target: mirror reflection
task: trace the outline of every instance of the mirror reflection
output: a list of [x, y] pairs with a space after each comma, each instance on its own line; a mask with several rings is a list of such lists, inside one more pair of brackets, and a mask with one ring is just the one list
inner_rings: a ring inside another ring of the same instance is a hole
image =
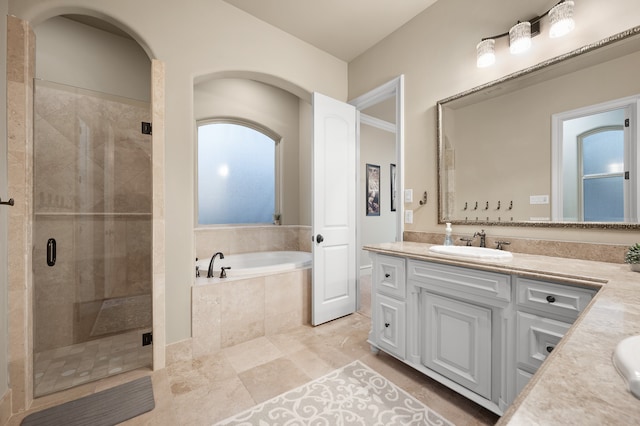
[[593, 227], [635, 224], [638, 220], [638, 175], [635, 171], [638, 163], [638, 120], [640, 85], [636, 70], [640, 68], [640, 27], [488, 84], [438, 102], [439, 194], [439, 222], [523, 224]]

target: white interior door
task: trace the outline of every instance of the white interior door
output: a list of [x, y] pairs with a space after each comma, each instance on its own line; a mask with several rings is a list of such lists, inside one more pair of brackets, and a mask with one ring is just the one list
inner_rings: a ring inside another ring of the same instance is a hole
[[314, 92], [313, 97], [313, 207], [312, 229], [313, 243], [312, 325], [318, 325], [355, 312], [356, 304], [357, 253], [356, 240], [356, 111], [355, 107]]

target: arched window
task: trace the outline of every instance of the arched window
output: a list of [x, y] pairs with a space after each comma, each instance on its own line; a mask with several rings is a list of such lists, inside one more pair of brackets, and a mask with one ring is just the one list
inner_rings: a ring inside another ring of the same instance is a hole
[[588, 221], [611, 222], [621, 222], [625, 220], [624, 180], [625, 176], [624, 169], [625, 161], [624, 130], [623, 126], [602, 126], [578, 135], [578, 145], [580, 172], [579, 191], [582, 201], [580, 205], [581, 220]]
[[272, 223], [278, 204], [278, 153], [279, 137], [266, 129], [260, 129], [254, 124], [226, 120], [203, 122], [198, 125], [198, 150], [197, 154], [198, 182], [198, 225], [220, 224], [257, 224]]

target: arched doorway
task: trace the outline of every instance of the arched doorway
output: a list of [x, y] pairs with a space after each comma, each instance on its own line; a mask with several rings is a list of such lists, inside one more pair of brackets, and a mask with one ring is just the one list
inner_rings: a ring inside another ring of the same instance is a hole
[[[126, 34], [106, 22], [77, 15], [64, 15], [49, 19], [36, 27], [36, 78], [34, 82], [33, 203], [33, 326], [34, 396], [38, 397], [111, 375], [139, 368], [152, 368], [152, 349], [150, 335], [152, 328], [152, 164], [151, 135], [141, 132], [141, 123], [151, 123], [149, 83], [151, 63], [142, 48]], [[131, 84], [141, 80], [143, 89]]]

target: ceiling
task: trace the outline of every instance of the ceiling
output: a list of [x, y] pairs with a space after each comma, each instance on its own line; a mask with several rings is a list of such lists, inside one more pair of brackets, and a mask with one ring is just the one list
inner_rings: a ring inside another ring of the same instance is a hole
[[228, 3], [340, 59], [349, 62], [373, 46], [427, 8], [438, 0], [231, 0], [223, 0]]

